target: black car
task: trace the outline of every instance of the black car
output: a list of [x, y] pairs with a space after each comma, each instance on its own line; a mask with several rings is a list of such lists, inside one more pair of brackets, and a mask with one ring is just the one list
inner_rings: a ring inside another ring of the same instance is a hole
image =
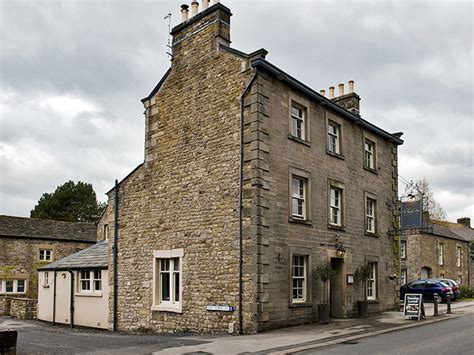
[[400, 287], [400, 299], [404, 299], [405, 294], [408, 293], [422, 294], [424, 300], [434, 300], [434, 294], [437, 293], [439, 297], [441, 297], [440, 301], [446, 301], [448, 296], [453, 294], [452, 288], [447, 284], [438, 279], [421, 279], [409, 283], [404, 285]]

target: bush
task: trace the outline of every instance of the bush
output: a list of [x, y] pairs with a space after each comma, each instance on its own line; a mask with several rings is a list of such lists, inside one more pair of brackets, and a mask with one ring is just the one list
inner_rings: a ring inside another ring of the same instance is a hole
[[460, 286], [459, 289], [461, 293], [460, 299], [461, 298], [474, 298], [474, 288], [466, 286]]

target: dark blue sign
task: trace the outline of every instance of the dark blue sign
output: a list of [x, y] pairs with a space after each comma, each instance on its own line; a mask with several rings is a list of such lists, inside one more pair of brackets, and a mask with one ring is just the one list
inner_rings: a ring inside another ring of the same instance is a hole
[[414, 201], [407, 201], [401, 203], [401, 229], [408, 228], [421, 228], [422, 224], [422, 200], [416, 200]]

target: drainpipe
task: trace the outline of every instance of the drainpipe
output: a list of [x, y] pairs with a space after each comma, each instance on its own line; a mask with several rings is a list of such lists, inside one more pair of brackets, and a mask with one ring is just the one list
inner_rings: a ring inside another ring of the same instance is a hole
[[117, 332], [117, 237], [118, 233], [117, 229], [118, 223], [118, 180], [115, 180], [114, 199], [114, 229], [113, 252], [113, 332]]
[[244, 97], [246, 96], [257, 76], [257, 69], [255, 72], [242, 93], [240, 97], [240, 161], [239, 184], [239, 195], [238, 199], [239, 207], [239, 309], [238, 313], [239, 323], [239, 334], [243, 335], [243, 313], [242, 309], [243, 305], [243, 174], [244, 152], [244, 139], [243, 135], [244, 129]]
[[68, 269], [67, 271], [69, 272], [71, 277], [70, 286], [70, 328], [74, 328], [74, 274], [72, 270]]
[[53, 315], [52, 324], [54, 325], [56, 324], [55, 320], [56, 310], [56, 282], [57, 272], [55, 269], [54, 273], [53, 282]]

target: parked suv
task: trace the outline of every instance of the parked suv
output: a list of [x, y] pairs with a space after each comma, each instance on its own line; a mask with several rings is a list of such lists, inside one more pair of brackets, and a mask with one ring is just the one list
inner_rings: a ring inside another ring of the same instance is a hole
[[411, 293], [422, 294], [424, 300], [434, 300], [434, 295], [436, 292], [441, 299], [440, 301], [446, 301], [448, 296], [453, 294], [452, 288], [447, 284], [443, 282], [439, 279], [421, 279], [411, 282], [400, 287], [400, 299], [403, 300], [406, 293]]

